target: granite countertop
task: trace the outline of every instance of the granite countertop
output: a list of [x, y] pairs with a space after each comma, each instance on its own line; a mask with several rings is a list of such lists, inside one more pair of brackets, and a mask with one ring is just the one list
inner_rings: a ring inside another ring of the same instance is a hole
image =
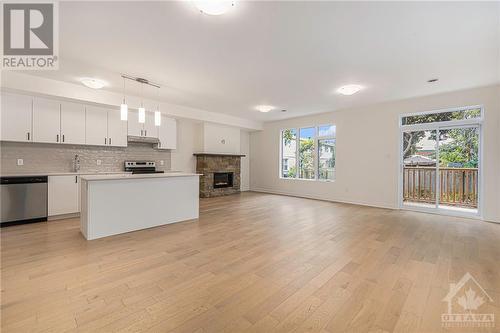
[[89, 181], [112, 180], [139, 179], [162, 178], [181, 177], [185, 177], [200, 176], [200, 174], [193, 173], [173, 172], [167, 172], [163, 173], [138, 174], [103, 174], [85, 175], [81, 177], [82, 180]]

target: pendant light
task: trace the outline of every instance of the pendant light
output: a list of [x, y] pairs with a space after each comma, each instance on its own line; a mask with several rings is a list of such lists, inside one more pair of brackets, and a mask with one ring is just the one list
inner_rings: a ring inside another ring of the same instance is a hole
[[157, 95], [157, 102], [158, 100], [157, 108], [154, 115], [155, 125], [156, 126], [161, 126], [161, 116], [160, 107], [159, 96], [159, 92], [160, 88], [158, 86]]
[[145, 123], [145, 109], [143, 105], [143, 83], [141, 83], [141, 105], [138, 110], [138, 122], [141, 123]]
[[127, 121], [128, 119], [128, 107], [126, 103], [125, 96], [125, 78], [123, 78], [123, 101], [121, 105], [120, 106], [120, 117], [122, 121]]

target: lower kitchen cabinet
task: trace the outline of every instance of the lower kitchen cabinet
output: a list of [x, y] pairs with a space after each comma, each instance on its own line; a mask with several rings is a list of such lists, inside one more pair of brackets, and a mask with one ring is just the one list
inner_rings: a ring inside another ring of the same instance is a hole
[[67, 214], [79, 213], [79, 194], [80, 180], [78, 176], [74, 175], [63, 175], [59, 176], [48, 176], [48, 217]]

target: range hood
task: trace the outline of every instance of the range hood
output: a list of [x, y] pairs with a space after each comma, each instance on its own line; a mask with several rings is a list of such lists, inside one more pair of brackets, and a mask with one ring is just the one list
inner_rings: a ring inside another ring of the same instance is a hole
[[128, 136], [127, 139], [128, 142], [143, 143], [155, 144], [159, 144], [160, 142], [158, 138], [151, 137], [137, 136]]

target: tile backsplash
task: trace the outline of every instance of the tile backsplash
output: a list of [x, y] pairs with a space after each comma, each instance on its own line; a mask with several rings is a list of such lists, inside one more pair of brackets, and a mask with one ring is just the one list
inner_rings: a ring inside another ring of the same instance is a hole
[[[122, 148], [118, 147], [106, 147], [56, 144], [0, 142], [0, 155], [1, 159], [0, 170], [2, 174], [24, 173], [35, 172], [69, 172], [73, 171], [73, 166], [74, 156], [78, 153], [80, 160], [80, 171], [85, 172], [100, 172], [123, 171], [123, 165], [125, 160], [151, 160], [156, 162], [158, 170], [170, 170], [171, 162], [171, 153], [167, 150], [159, 150], [152, 147], [152, 144], [138, 143], [129, 143], [127, 147]], [[24, 165], [17, 167], [17, 159], [24, 159]], [[160, 161], [164, 161], [164, 165], [160, 165]], [[100, 165], [97, 164], [97, 160], [101, 161]]]

